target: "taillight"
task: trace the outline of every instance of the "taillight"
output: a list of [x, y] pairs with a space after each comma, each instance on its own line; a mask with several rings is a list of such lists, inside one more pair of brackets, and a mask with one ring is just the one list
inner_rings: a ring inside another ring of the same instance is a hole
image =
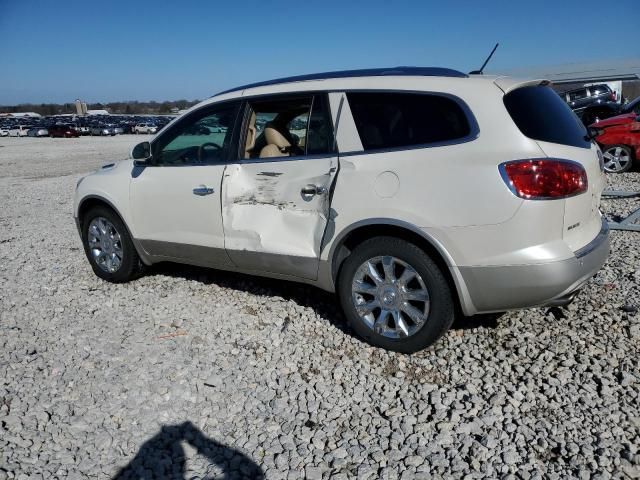
[[558, 199], [573, 196], [587, 191], [588, 183], [586, 171], [581, 165], [573, 161], [554, 159], [528, 159], [505, 162], [499, 165], [501, 175], [506, 184], [515, 195], [521, 198], [535, 200]]

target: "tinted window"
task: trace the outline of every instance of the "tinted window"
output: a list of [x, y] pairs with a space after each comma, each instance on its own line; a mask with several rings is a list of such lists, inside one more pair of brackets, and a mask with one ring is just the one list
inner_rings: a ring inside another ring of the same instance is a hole
[[466, 137], [470, 134], [471, 129], [464, 111], [457, 102], [447, 97], [427, 94], [370, 92], [349, 92], [347, 96], [359, 135], [365, 150], [403, 147], [408, 146], [452, 141]]
[[592, 95], [600, 95], [604, 94], [609, 93], [611, 92], [610, 88], [606, 85], [595, 85], [597, 86], [593, 86], [589, 87], [590, 90]]
[[586, 138], [586, 129], [569, 107], [555, 93], [551, 88], [544, 86], [527, 86], [515, 90], [504, 96], [504, 103], [509, 113], [516, 124], [523, 134], [532, 139], [548, 142], [586, 148], [590, 148], [590, 143]]
[[582, 99], [587, 97], [587, 90], [585, 89], [578, 89], [580, 90], [576, 90], [568, 92], [568, 95], [569, 101], [574, 101]]

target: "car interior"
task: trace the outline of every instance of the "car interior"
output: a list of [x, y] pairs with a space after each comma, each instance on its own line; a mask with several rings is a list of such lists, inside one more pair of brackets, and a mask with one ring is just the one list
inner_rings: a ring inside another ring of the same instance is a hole
[[244, 153], [244, 159], [259, 158], [271, 158], [287, 156], [296, 156], [305, 154], [305, 146], [310, 112], [313, 99], [307, 97], [302, 99], [277, 101], [253, 102], [250, 106], [251, 111], [248, 122]]

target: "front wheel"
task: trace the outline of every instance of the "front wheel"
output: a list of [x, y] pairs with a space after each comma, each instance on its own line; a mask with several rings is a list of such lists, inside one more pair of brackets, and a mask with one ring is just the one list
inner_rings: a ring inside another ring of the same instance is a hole
[[630, 147], [623, 145], [611, 145], [603, 149], [604, 165], [605, 172], [612, 173], [620, 173], [628, 171], [632, 168], [632, 153]]
[[370, 344], [390, 350], [406, 353], [412, 353], [430, 346], [448, 330], [454, 319], [455, 308], [451, 289], [443, 273], [434, 261], [416, 245], [394, 237], [375, 237], [360, 244], [345, 261], [340, 271], [338, 281], [338, 293], [343, 310], [351, 327]]
[[142, 271], [143, 265], [136, 251], [131, 238], [123, 222], [114, 211], [106, 207], [99, 206], [91, 209], [82, 220], [82, 237], [84, 250], [94, 272], [97, 276], [107, 281], [117, 283], [128, 281], [138, 276]]

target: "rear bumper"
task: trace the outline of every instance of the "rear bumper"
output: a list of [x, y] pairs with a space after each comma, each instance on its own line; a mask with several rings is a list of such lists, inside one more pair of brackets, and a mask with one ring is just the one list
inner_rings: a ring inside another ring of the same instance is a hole
[[601, 231], [589, 244], [574, 253], [574, 258], [541, 264], [473, 267], [460, 267], [459, 271], [465, 283], [471, 302], [478, 313], [492, 312], [546, 305], [562, 304], [570, 302], [573, 293], [591, 278], [604, 264], [609, 254], [609, 228], [603, 217]]

